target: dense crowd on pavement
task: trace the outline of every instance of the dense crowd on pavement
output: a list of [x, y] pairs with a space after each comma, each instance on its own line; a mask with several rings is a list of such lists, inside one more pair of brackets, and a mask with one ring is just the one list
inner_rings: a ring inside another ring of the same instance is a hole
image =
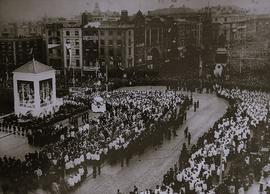
[[[86, 165], [90, 163], [93, 167], [93, 176], [96, 177], [100, 172], [100, 166], [104, 159], [108, 159], [112, 162], [121, 161], [125, 159], [127, 164], [132, 155], [143, 151], [147, 145], [160, 143], [164, 134], [171, 136], [179, 125], [186, 118], [186, 107], [192, 103], [192, 97], [187, 96], [171, 91], [114, 91], [106, 93], [97, 93], [107, 99], [107, 111], [101, 114], [98, 118], [90, 120], [85, 118], [83, 126], [73, 126], [67, 127], [62, 132], [58, 141], [49, 144], [45, 143], [45, 145], [40, 151], [33, 154], [27, 154], [23, 161], [14, 158], [6, 157], [0, 158], [0, 176], [7, 177], [21, 181], [25, 177], [34, 177], [34, 179], [43, 180], [52, 173], [61, 174], [65, 178], [65, 184], [67, 189], [74, 189], [88, 174]], [[85, 103], [83, 98], [88, 99], [88, 95], [80, 96], [73, 95], [72, 102]]]
[[[228, 100], [230, 104], [226, 114], [219, 120], [203, 136], [199, 138], [196, 144], [189, 146], [184, 143], [179, 158], [179, 162], [172, 167], [163, 177], [162, 185], [157, 185], [155, 189], [149, 189], [141, 191], [136, 187], [129, 193], [152, 194], [171, 194], [175, 193], [188, 194], [196, 193], [205, 194], [213, 194], [244, 193], [254, 181], [260, 181], [260, 192], [265, 192], [269, 193], [270, 187], [270, 182], [264, 184], [262, 175], [268, 176], [270, 160], [269, 159], [270, 154], [267, 148], [264, 154], [260, 152], [260, 148], [270, 146], [270, 141], [265, 138], [270, 137], [269, 124], [269, 106], [270, 94], [265, 92], [234, 89], [222, 89], [217, 87], [217, 95]], [[188, 128], [185, 132], [187, 135]]]
[[87, 111], [90, 107], [80, 102], [77, 102], [66, 100], [62, 106], [54, 114], [50, 114], [39, 118], [37, 117], [32, 117], [31, 115], [21, 116], [11, 115], [4, 118], [2, 122], [0, 122], [0, 131], [8, 133], [12, 133], [16, 135], [26, 136], [30, 145], [39, 146], [43, 146], [47, 144], [55, 142], [60, 139], [61, 134], [66, 131], [66, 127], [61, 125], [62, 124], [56, 125], [57, 123], [70, 118], [74, 115]]

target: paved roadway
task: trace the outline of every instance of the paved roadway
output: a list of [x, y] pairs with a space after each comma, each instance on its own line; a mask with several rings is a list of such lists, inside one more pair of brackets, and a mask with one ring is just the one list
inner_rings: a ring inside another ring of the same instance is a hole
[[[129, 166], [122, 167], [118, 164], [113, 166], [108, 165], [102, 166], [101, 175], [94, 179], [90, 176], [83, 182], [79, 188], [72, 192], [75, 194], [83, 194], [87, 193], [94, 194], [113, 194], [117, 192], [117, 189], [124, 193], [128, 193], [133, 187], [135, 184], [139, 189], [154, 188], [156, 184], [160, 184], [165, 173], [171, 167], [177, 162], [182, 146], [185, 141], [183, 129], [187, 126], [191, 129], [192, 139], [192, 143], [197, 142], [197, 139], [206, 131], [213, 126], [214, 122], [220, 118], [226, 111], [228, 103], [222, 99], [218, 98], [214, 95], [204, 94], [192, 94], [195, 100], [200, 99], [200, 107], [198, 111], [194, 113], [193, 107], [189, 110], [187, 117], [187, 122], [183, 125], [180, 128], [177, 132], [178, 136], [169, 140], [164, 141], [162, 146], [156, 148], [150, 147], [140, 156], [134, 156], [129, 163]], [[166, 88], [154, 87], [145, 87], [142, 89], [160, 89], [164, 90]], [[134, 89], [139, 89], [142, 87], [137, 87]]]
[[35, 150], [38, 150], [39, 148], [29, 145], [27, 141], [27, 138], [19, 135], [14, 135], [11, 133], [0, 132], [0, 157], [2, 157], [5, 155], [22, 159], [24, 159], [25, 154], [35, 152]]
[[[257, 182], [256, 182], [248, 189], [248, 191], [244, 193], [246, 194], [259, 194], [260, 192], [259, 193], [260, 184]], [[266, 187], [268, 182], [269, 184], [270, 180], [270, 177], [268, 177], [264, 179], [264, 190]], [[266, 192], [262, 192], [264, 193], [260, 193], [262, 194], [266, 194]]]

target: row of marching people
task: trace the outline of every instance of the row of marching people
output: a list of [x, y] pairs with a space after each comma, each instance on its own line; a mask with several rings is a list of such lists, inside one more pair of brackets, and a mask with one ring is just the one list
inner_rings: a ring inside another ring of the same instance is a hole
[[[104, 159], [119, 160], [124, 157], [130, 158], [132, 155], [137, 153], [137, 149], [141, 153], [149, 143], [154, 144], [162, 143], [162, 138], [157, 140], [154, 136], [158, 134], [159, 138], [164, 135], [168, 138], [173, 134], [177, 127], [177, 123], [182, 122], [186, 118], [184, 106], [189, 105], [187, 96], [171, 91], [114, 91], [107, 93], [101, 93], [100, 95], [105, 98], [110, 107], [107, 112], [103, 113], [97, 118], [91, 120], [81, 127], [72, 126], [65, 128], [60, 127], [52, 131], [58, 131], [63, 130], [58, 141], [44, 146], [37, 154], [45, 157], [41, 160], [27, 161], [26, 170], [29, 168], [35, 171], [42, 172], [42, 177], [46, 177], [52, 168], [62, 172], [65, 171], [66, 175], [72, 174], [79, 170], [81, 165], [89, 163], [93, 166], [93, 177], [101, 173], [101, 165]], [[73, 182], [77, 182], [79, 176], [76, 175]], [[24, 170], [21, 176], [26, 173]], [[180, 112], [178, 110], [180, 105]]]
[[[231, 103], [226, 114], [219, 120], [204, 135], [198, 139], [197, 143], [188, 150], [186, 145], [184, 144], [179, 158], [179, 162], [164, 175], [162, 184], [164, 189], [156, 193], [169, 193], [193, 194], [197, 193], [204, 194], [212, 194], [243, 193], [249, 188], [244, 186], [245, 181], [250, 172], [260, 174], [260, 159], [251, 160], [251, 152], [254, 148], [254, 141], [252, 141], [252, 129], [255, 135], [261, 126], [268, 126], [269, 112], [269, 106], [270, 94], [264, 92], [240, 90], [241, 89], [220, 89], [217, 95], [227, 98]], [[228, 161], [232, 162], [236, 160], [242, 165], [237, 168], [233, 168], [231, 173], [233, 181], [222, 182], [222, 178], [225, 171], [228, 167]], [[135, 193], [155, 193], [155, 190], [138, 192], [138, 188]], [[229, 190], [233, 188], [234, 193]], [[264, 191], [262, 190], [257, 193]]]
[[17, 135], [26, 136], [28, 132], [27, 130], [21, 127], [20, 127], [13, 125], [6, 124], [0, 123], [0, 131], [6, 133], [11, 133], [15, 135]]
[[66, 181], [68, 189], [70, 190], [74, 189], [78, 186], [79, 186], [82, 181], [83, 183], [83, 180], [87, 178], [87, 175], [88, 171], [86, 166], [84, 165], [80, 165], [78, 169], [74, 172], [71, 175], [67, 176]]

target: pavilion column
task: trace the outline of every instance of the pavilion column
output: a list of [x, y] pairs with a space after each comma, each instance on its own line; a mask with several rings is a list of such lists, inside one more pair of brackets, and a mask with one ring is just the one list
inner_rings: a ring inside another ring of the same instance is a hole
[[14, 98], [14, 110], [16, 114], [18, 112], [17, 108], [18, 110], [19, 102], [19, 95], [18, 91], [17, 78], [15, 75], [13, 79], [13, 84]]
[[35, 106], [35, 110], [37, 110], [37, 112], [40, 112], [40, 107], [41, 109], [40, 104], [40, 96], [39, 83], [39, 79], [35, 78], [34, 81], [34, 90], [35, 98], [34, 96], [35, 102], [34, 101]]

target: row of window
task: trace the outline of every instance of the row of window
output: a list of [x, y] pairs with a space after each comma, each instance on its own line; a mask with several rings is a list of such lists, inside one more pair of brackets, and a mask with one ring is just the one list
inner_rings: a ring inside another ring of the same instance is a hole
[[[80, 55], [80, 50], [79, 49], [75, 49], [75, 55], [78, 56]], [[66, 54], [69, 55], [69, 51], [70, 50], [66, 49]]]
[[[78, 46], [80, 42], [79, 39], [75, 39], [75, 45]], [[66, 39], [66, 44], [70, 44], [70, 39]]]
[[[224, 22], [227, 22], [227, 20], [228, 22], [227, 17], [225, 17], [223, 18]], [[220, 19], [218, 18], [217, 18], [212, 19], [216, 22]]]
[[[114, 54], [114, 49], [110, 48], [109, 50], [108, 48], [108, 52], [109, 56], [113, 56]], [[119, 56], [123, 55], [122, 54], [122, 53], [121, 49], [117, 49], [116, 51], [116, 55]], [[104, 55], [105, 53], [105, 48], [100, 48], [100, 55]], [[132, 48], [130, 47], [128, 47], [128, 55], [131, 56], [132, 54]]]
[[[100, 42], [101, 45], [105, 45], [105, 40], [101, 39]], [[122, 40], [117, 40], [117, 45], [121, 45], [122, 44]], [[108, 43], [109, 45], [113, 45], [113, 40], [109, 40]]]
[[[55, 35], [55, 32], [53, 32], [49, 30], [48, 33], [49, 36]], [[58, 36], [60, 36], [60, 31], [57, 31], [56, 34]]]
[[[100, 45], [105, 45], [105, 40], [103, 39], [100, 40]], [[108, 43], [108, 45], [113, 45], [114, 43], [114, 41], [113, 40], [109, 40]], [[117, 42], [117, 45], [122, 45], [122, 40], [117, 40], [116, 44]], [[128, 39], [128, 44], [130, 47], [132, 42], [131, 39]]]
[[[104, 36], [106, 32], [107, 32], [109, 36], [114, 36], [112, 35], [117, 34], [117, 36], [121, 36], [122, 35], [122, 31], [119, 30], [115, 31], [111, 30], [107, 31], [103, 30], [100, 30], [100, 35], [103, 36]], [[131, 30], [128, 30], [128, 35], [131, 36], [132, 32]]]
[[[78, 58], [75, 63], [76, 63], [76, 67], [80, 67], [80, 60]], [[68, 60], [66, 62], [67, 66], [71, 66], [70, 63], [70, 59], [66, 59]]]
[[[68, 36], [70, 36], [70, 31], [66, 30], [68, 31], [65, 31], [65, 35]], [[75, 36], [79, 36], [79, 31], [76, 30], [75, 32]]]

